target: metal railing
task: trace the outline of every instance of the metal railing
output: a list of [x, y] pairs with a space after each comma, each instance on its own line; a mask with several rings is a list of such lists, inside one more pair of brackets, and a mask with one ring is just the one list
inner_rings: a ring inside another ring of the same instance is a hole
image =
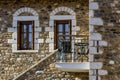
[[89, 46], [88, 41], [87, 39], [74, 39], [73, 43], [71, 40], [71, 42], [68, 40], [59, 40], [58, 43], [58, 50], [57, 61], [64, 62], [88, 62], [88, 57], [89, 51], [88, 44]]

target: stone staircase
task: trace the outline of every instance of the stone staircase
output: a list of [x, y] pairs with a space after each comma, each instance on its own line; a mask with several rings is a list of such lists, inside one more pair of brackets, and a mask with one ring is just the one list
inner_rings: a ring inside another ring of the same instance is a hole
[[27, 69], [16, 77], [12, 79], [15, 80], [88, 80], [89, 74], [88, 72], [67, 72], [59, 70], [56, 68], [55, 69], [55, 65], [57, 61], [58, 60], [56, 56], [58, 55], [58, 50], [53, 51], [55, 52], [49, 54], [49, 55], [45, 57], [29, 68]]
[[[58, 51], [56, 50], [52, 53], [51, 53], [47, 56], [39, 61], [37, 61], [39, 62], [35, 64], [23, 72], [13, 79], [14, 80], [38, 80], [37, 77], [39, 74], [46, 74], [53, 73], [51, 71], [54, 67], [54, 63], [56, 60], [56, 55]], [[41, 80], [46, 78], [47, 76], [48, 78], [48, 75], [44, 76], [44, 75], [40, 78], [43, 78]], [[51, 76], [50, 74], [49, 76]]]

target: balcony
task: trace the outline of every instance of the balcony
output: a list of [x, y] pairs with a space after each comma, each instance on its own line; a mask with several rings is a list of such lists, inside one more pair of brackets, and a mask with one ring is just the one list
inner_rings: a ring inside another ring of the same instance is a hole
[[75, 39], [71, 42], [73, 43], [71, 45], [70, 42], [66, 40], [62, 41], [64, 40], [60, 40], [59, 43], [58, 50], [57, 59], [55, 67], [58, 69], [62, 71], [71, 72], [88, 72], [89, 70], [89, 64], [88, 59], [89, 51], [88, 44], [89, 46], [88, 41], [87, 39]]

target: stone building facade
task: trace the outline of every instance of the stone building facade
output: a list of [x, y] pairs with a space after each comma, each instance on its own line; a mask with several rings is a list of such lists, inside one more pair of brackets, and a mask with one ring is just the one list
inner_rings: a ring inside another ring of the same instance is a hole
[[[91, 80], [96, 80], [94, 76], [96, 76], [97, 75], [100, 80], [119, 80], [120, 77], [119, 72], [119, 54], [119, 45], [120, 41], [119, 30], [120, 29], [119, 26], [119, 5], [120, 1], [118, 0], [90, 0], [90, 9], [89, 7], [90, 17], [90, 34], [95, 36], [98, 38], [91, 41], [91, 39], [90, 38], [90, 43], [91, 43], [90, 47], [93, 46], [94, 46], [95, 48], [95, 44], [93, 44], [94, 40], [97, 41], [99, 41], [99, 45], [98, 45], [96, 45], [96, 48], [100, 47], [98, 48], [103, 51], [98, 53], [94, 52], [95, 50], [92, 53], [90, 50], [90, 55], [91, 53], [94, 57], [95, 58], [91, 61], [95, 63], [96, 61], [96, 69], [100, 69], [97, 71], [99, 73], [97, 74], [96, 75], [96, 71], [92, 70], [92, 64], [91, 67], [90, 75], [92, 75], [91, 78]], [[100, 42], [101, 40], [106, 41], [104, 42]], [[98, 65], [97, 67], [97, 63], [99, 63]], [[100, 70], [101, 68], [102, 70], [101, 72]], [[97, 34], [94, 34], [95, 33]]]
[[[52, 52], [54, 51], [54, 21], [57, 20], [71, 20], [72, 33], [70, 34], [74, 35], [78, 35], [84, 33], [84, 34], [88, 34], [89, 14], [88, 12], [89, 8], [88, 0], [84, 1], [71, 1], [48, 0], [34, 0], [36, 1], [30, 0], [24, 0], [16, 1], [18, 0], [13, 0], [11, 1], [0, 1], [0, 26], [1, 24], [0, 33], [1, 31], [0, 40], [0, 75], [0, 80], [11, 80], [16, 77], [30, 67], [39, 62], [39, 60], [40, 60], [47, 56]], [[28, 79], [26, 80], [52, 80], [47, 78], [55, 75], [56, 77], [52, 79], [54, 79], [54, 80], [58, 79], [59, 80], [66, 80], [64, 79], [73, 80], [83, 78], [84, 80], [88, 80], [88, 72], [86, 73], [75, 73], [62, 72], [53, 68], [49, 67], [52, 66], [54, 67], [54, 62], [52, 65], [49, 60], [42, 64], [41, 64], [46, 73], [46, 74], [36, 76], [35, 74], [28, 76], [32, 76], [34, 78], [28, 77]], [[32, 50], [19, 50], [18, 47], [18, 37], [20, 37], [18, 34], [18, 28], [19, 24], [17, 23], [20, 21], [34, 21], [34, 49]], [[20, 79], [18, 80], [22, 80], [24, 79]], [[27, 79], [25, 78], [24, 78], [25, 80]], [[50, 65], [45, 65], [48, 64]]]
[[[120, 55], [119, 54], [120, 40], [119, 38], [120, 34], [119, 29], [120, 31], [119, 24], [120, 20], [119, 19], [120, 10], [119, 9], [119, 5], [120, 1], [118, 0], [33, 0], [18, 0], [20, 1], [14, 0], [10, 0], [12, 1], [6, 0], [0, 1], [0, 75], [0, 80], [11, 80], [17, 77], [17, 76], [33, 66], [34, 64], [39, 63], [39, 66], [33, 69], [24, 75], [28, 76], [23, 78], [26, 80], [119, 80], [120, 76], [119, 66], [120, 60], [119, 62]], [[55, 55], [49, 56], [51, 52], [54, 52], [54, 32], [55, 20], [71, 20], [72, 30], [72, 35], [78, 35], [85, 34], [85, 36], [89, 36], [89, 56], [90, 68], [89, 73], [87, 72], [82, 73], [80, 72], [66, 72], [55, 69]], [[18, 21], [34, 21], [34, 49], [32, 50], [18, 50], [17, 48], [18, 44], [18, 37], [17, 33]], [[36, 70], [37, 69], [42, 69], [47, 73], [45, 73], [38, 75], [39, 71], [35, 74], [31, 74], [32, 70]], [[51, 58], [44, 61], [44, 60], [47, 56]], [[39, 62], [39, 61], [43, 59], [43, 62]], [[24, 80], [21, 78], [17, 79], [20, 80]]]

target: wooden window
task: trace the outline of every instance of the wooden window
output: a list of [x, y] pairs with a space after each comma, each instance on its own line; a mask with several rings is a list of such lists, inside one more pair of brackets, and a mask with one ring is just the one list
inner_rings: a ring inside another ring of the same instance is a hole
[[17, 42], [17, 49], [20, 50], [33, 50], [34, 48], [34, 21], [18, 21], [18, 29]]
[[[55, 23], [55, 27], [54, 31], [55, 29], [54, 34], [55, 32], [54, 37], [54, 48], [57, 49], [58, 47], [59, 41], [60, 39], [64, 42], [63, 47], [70, 47], [68, 48], [71, 49], [71, 20], [56, 20]], [[69, 52], [71, 51], [66, 51]], [[66, 48], [64, 48], [64, 49], [65, 49]]]

